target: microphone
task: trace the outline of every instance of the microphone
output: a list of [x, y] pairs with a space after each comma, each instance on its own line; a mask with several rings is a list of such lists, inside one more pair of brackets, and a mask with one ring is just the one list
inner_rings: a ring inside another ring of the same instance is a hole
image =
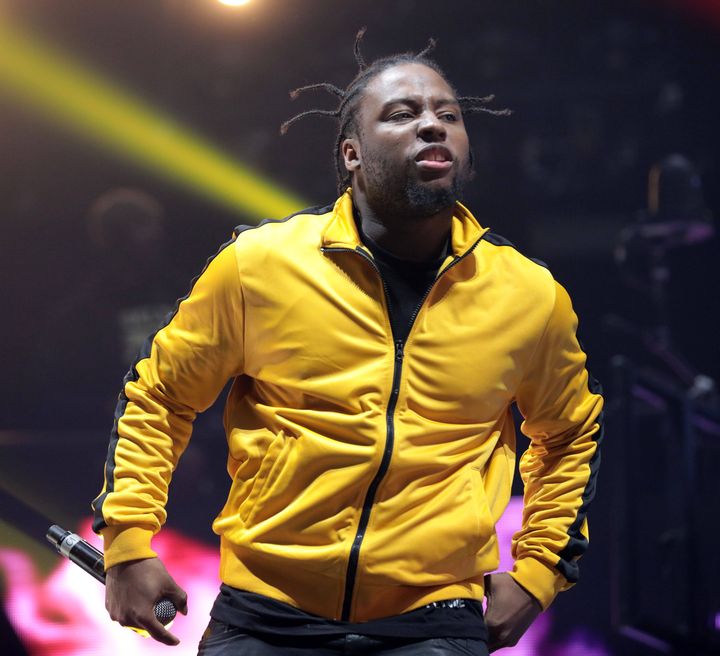
[[[59, 553], [74, 563], [101, 583], [105, 584], [105, 574], [103, 553], [76, 534], [64, 529], [57, 525], [51, 525], [46, 533], [46, 537]], [[165, 627], [175, 618], [177, 610], [170, 600], [163, 598], [155, 603], [153, 609], [155, 616]]]

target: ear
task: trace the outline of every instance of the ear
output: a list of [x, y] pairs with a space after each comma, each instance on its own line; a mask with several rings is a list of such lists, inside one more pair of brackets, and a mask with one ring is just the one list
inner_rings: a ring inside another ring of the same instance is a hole
[[345, 166], [346, 169], [350, 172], [357, 171], [361, 165], [361, 161], [359, 144], [355, 138], [346, 138], [341, 144], [341, 150]]

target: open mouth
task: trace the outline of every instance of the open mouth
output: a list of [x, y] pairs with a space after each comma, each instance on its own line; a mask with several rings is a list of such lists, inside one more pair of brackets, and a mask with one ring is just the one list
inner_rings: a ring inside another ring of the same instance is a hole
[[420, 168], [435, 171], [444, 171], [452, 168], [453, 158], [451, 153], [445, 146], [433, 145], [424, 148], [416, 155], [415, 160]]

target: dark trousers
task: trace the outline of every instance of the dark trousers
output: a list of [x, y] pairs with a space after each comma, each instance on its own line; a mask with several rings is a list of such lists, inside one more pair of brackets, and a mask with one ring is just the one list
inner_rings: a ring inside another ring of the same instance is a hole
[[288, 636], [250, 635], [239, 629], [212, 619], [199, 645], [198, 656], [379, 656], [488, 656], [487, 644], [481, 639], [455, 638], [412, 639], [408, 638], [380, 638], [351, 634], [340, 636]]

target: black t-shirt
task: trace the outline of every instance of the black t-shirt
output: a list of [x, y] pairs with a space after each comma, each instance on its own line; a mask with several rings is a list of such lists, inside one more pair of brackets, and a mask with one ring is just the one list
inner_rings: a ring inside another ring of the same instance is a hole
[[442, 638], [471, 638], [487, 640], [487, 631], [483, 617], [483, 610], [480, 601], [469, 599], [455, 599], [433, 603], [406, 613], [361, 623], [352, 623], [329, 619], [308, 613], [289, 605], [265, 596], [237, 589], [223, 584], [211, 611], [211, 618], [238, 628], [249, 633], [279, 636], [326, 636], [356, 634], [379, 637], [415, 638], [419, 639]]
[[[427, 639], [434, 638], [470, 638], [488, 640], [481, 602], [473, 599], [453, 599], [433, 603], [406, 613], [361, 623], [354, 623], [332, 620], [308, 613], [289, 605], [265, 596], [222, 585], [221, 591], [212, 608], [211, 615], [214, 619], [239, 628], [250, 633], [289, 636], [324, 636], [358, 634], [374, 637], [389, 637]], [[429, 263], [411, 262], [398, 258], [373, 242], [366, 235], [362, 235], [363, 241], [370, 250], [381, 273], [389, 299], [393, 335], [396, 340], [405, 340], [410, 330], [415, 313], [432, 284], [445, 257]]]
[[390, 317], [395, 340], [405, 341], [410, 330], [414, 316], [426, 294], [432, 285], [441, 265], [447, 255], [448, 244], [446, 244], [442, 257], [434, 261], [428, 262], [417, 262], [400, 259], [377, 244], [361, 231], [361, 237], [363, 242], [371, 252], [382, 277], [389, 300]]

